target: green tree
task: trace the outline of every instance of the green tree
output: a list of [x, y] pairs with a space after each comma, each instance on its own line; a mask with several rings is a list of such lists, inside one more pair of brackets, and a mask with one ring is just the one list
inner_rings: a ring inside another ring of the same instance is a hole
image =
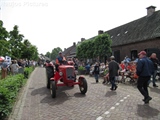
[[12, 54], [11, 53], [9, 48], [9, 44], [7, 40], [8, 36], [8, 32], [7, 32], [6, 28], [3, 27], [3, 21], [0, 20], [0, 56], [4, 56]]
[[30, 49], [31, 44], [28, 39], [25, 39], [23, 43], [22, 44], [22, 56], [21, 57], [25, 59], [27, 58], [28, 59], [30, 55], [29, 50], [30, 52], [29, 48]]
[[94, 45], [95, 43], [94, 48], [94, 54], [93, 52], [94, 56], [96, 56], [102, 58], [102, 57], [109, 56], [111, 53], [112, 52], [111, 47], [112, 40], [111, 40], [109, 35], [106, 33], [102, 34], [101, 34], [97, 36], [94, 40]]
[[22, 48], [23, 44], [22, 46], [22, 41], [24, 37], [24, 35], [20, 34], [19, 33], [18, 27], [16, 24], [13, 28], [13, 30], [9, 32], [9, 36], [10, 40], [9, 41], [10, 45], [10, 49], [12, 53], [12, 56], [11, 57], [15, 59], [16, 58], [21, 58], [22, 52]]
[[30, 55], [30, 60], [37, 60], [38, 58], [38, 50], [36, 46], [35, 45], [31, 45], [29, 49]]
[[86, 51], [87, 56], [86, 54], [87, 58], [94, 58], [95, 57], [93, 53], [94, 49], [94, 43], [95, 45], [94, 40], [87, 40], [89, 41], [85, 44], [87, 44], [87, 48], [88, 48]]
[[110, 55], [112, 51], [111, 50], [111, 44], [112, 42], [109, 35], [106, 33], [99, 35], [96, 37], [92, 39], [83, 41], [83, 42], [78, 45], [76, 49], [77, 49], [76, 51], [76, 55], [79, 59], [84, 58], [95, 58], [99, 57], [102, 58], [106, 56], [109, 56]]
[[48, 51], [45, 55], [46, 57], [51, 58], [51, 53], [49, 52]]
[[83, 44], [79, 44], [78, 46], [77, 44], [76, 51], [76, 55], [78, 59], [83, 58], [82, 45]]
[[9, 35], [7, 30], [5, 30], [7, 29], [3, 27], [3, 21], [0, 20], [0, 40], [7, 40], [8, 36]]
[[38, 50], [36, 46], [32, 45], [28, 39], [25, 39], [23, 43], [22, 44], [23, 48], [22, 46], [22, 57], [20, 57], [26, 59], [27, 58], [29, 60], [37, 60], [38, 58]]
[[8, 55], [9, 57], [11, 54], [11, 52], [9, 48], [9, 42], [5, 40], [0, 40], [0, 56], [4, 56]]
[[23, 58], [31, 59], [35, 60], [38, 59], [38, 51], [36, 46], [32, 45], [29, 41], [30, 40], [24, 40], [24, 43], [23, 41], [24, 35], [20, 34], [19, 33], [18, 26], [16, 25], [14, 26], [12, 31], [8, 32], [3, 26], [3, 21], [0, 20], [0, 56], [5, 56], [7, 55], [12, 57], [12, 59]]
[[60, 51], [61, 51], [63, 50], [59, 47], [58, 47], [56, 48], [55, 48], [52, 50], [51, 57], [54, 61], [58, 55]]
[[55, 48], [54, 48], [51, 53], [49, 52], [48, 52], [44, 55], [48, 57], [52, 60], [55, 60], [58, 55], [59, 52], [63, 50], [59, 47]]
[[88, 58], [87, 57], [86, 51], [89, 49], [87, 47], [88, 41], [84, 41], [78, 45], [76, 49], [76, 56], [80, 59]]
[[95, 42], [94, 44], [94, 39], [89, 40], [84, 41], [79, 45], [78, 45], [76, 49], [77, 49], [76, 51], [76, 55], [79, 59], [88, 58], [86, 59], [94, 58], [95, 57], [93, 53], [94, 53], [94, 46]]

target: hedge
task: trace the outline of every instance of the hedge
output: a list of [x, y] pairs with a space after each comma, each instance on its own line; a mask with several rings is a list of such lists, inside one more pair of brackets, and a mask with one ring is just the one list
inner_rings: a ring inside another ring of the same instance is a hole
[[10, 115], [11, 112], [19, 92], [22, 87], [26, 82], [28, 77], [33, 70], [33, 68], [31, 67], [29, 68], [25, 68], [24, 72], [24, 76], [23, 74], [18, 74], [14, 76], [8, 76], [7, 78], [0, 80], [0, 120], [3, 120]]

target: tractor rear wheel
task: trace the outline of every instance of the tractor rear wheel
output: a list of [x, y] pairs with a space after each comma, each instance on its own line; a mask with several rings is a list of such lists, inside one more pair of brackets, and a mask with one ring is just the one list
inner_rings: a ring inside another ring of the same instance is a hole
[[79, 81], [80, 82], [79, 87], [81, 93], [84, 94], [86, 93], [88, 88], [86, 79], [84, 78], [79, 78], [78, 82]]
[[56, 96], [56, 82], [54, 81], [50, 81], [50, 90], [52, 98], [55, 98]]

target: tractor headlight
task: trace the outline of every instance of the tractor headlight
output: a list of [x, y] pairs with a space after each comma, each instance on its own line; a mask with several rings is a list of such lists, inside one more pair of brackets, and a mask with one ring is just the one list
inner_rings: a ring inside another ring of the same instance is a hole
[[62, 76], [64, 74], [61, 72], [59, 72], [59, 75]]

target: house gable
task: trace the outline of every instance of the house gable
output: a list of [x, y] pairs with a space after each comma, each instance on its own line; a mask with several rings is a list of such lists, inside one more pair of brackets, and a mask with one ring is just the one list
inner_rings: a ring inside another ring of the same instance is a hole
[[70, 56], [72, 52], [72, 50], [73, 52], [76, 47], [76, 43], [74, 41], [73, 45], [64, 50], [63, 53], [66, 58], [70, 57]]

